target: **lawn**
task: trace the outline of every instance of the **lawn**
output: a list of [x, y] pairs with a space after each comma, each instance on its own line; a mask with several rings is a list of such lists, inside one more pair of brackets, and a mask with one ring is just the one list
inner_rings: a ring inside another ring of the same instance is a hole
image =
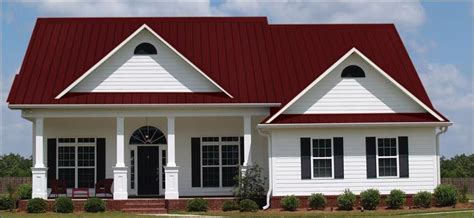
[[92, 218], [112, 217], [125, 218], [132, 218], [137, 217], [142, 218], [155, 217], [157, 216], [151, 216], [137, 215], [119, 212], [114, 212], [94, 213], [90, 213], [80, 212], [72, 214], [64, 214], [48, 212], [49, 213], [35, 214], [30, 214], [23, 212], [12, 213], [4, 211], [0, 211], [0, 218], [18, 218], [22, 217], [43, 218], [83, 218], [81, 217], [87, 218], [91, 217]]

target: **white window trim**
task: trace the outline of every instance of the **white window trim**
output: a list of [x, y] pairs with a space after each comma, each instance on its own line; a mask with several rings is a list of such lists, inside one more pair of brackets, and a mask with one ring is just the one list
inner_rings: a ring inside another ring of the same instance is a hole
[[[399, 170], [399, 146], [398, 137], [377, 137], [376, 140], [376, 174], [377, 178], [399, 178], [400, 173]], [[395, 176], [380, 176], [379, 173], [379, 159], [394, 159], [392, 158], [396, 158], [396, 167], [397, 175]], [[396, 151], [396, 156], [379, 156], [379, 145], [378, 140], [381, 139], [388, 139], [395, 139]]]
[[[89, 138], [93, 138], [96, 140], [93, 142], [83, 142], [79, 143], [78, 140], [80, 138], [75, 138], [75, 142], [73, 143], [70, 142], [66, 143], [59, 143], [59, 138], [56, 138], [57, 143], [56, 150], [56, 179], [59, 179], [59, 169], [74, 169], [75, 171], [75, 184], [74, 188], [78, 188], [78, 170], [81, 169], [94, 169], [94, 184], [96, 184], [97, 180], [97, 145], [96, 147], [97, 138], [93, 137], [87, 137]], [[78, 147], [94, 147], [94, 166], [78, 166]], [[75, 166], [59, 166], [59, 147], [74, 147], [75, 157]], [[91, 189], [93, 188], [88, 188]]]
[[[334, 173], [335, 175], [334, 168], [334, 148], [333, 137], [329, 138], [311, 138], [311, 162], [311, 178], [315, 180], [334, 179]], [[331, 143], [331, 157], [314, 157], [313, 154], [313, 141], [314, 139], [318, 140], [321, 139], [325, 139], [323, 140], [330, 139]], [[331, 177], [315, 177], [314, 175], [313, 160], [320, 160], [323, 159], [331, 159]]]
[[[216, 141], [208, 142], [204, 142], [202, 139], [206, 137], [217, 137], [217, 136], [203, 136], [205, 137], [200, 137], [200, 170], [200, 178], [201, 188], [210, 188], [208, 189], [217, 188], [232, 188], [231, 186], [227, 187], [223, 187], [223, 177], [222, 168], [225, 167], [239, 167], [240, 165], [241, 152], [240, 151], [240, 136], [219, 136], [219, 141], [215, 142]], [[238, 147], [238, 161], [236, 165], [223, 165], [222, 162], [222, 146], [224, 145], [237, 145]], [[217, 187], [204, 187], [203, 180], [203, 168], [205, 168], [206, 167], [218, 167], [219, 169], [219, 186]], [[218, 146], [219, 158], [219, 165], [203, 165], [203, 156], [202, 147], [205, 146]], [[236, 141], [222, 141], [222, 137], [236, 137], [239, 139]]]

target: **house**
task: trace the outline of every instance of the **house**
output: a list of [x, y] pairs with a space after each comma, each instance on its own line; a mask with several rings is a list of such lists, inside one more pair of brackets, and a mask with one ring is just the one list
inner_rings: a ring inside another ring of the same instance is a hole
[[357, 193], [370, 188], [378, 188], [384, 195], [396, 187], [410, 194], [423, 190], [431, 190], [440, 183], [439, 162], [439, 135], [446, 131], [451, 122], [434, 108], [393, 24], [339, 24], [289, 25], [269, 24], [264, 17], [196, 17], [192, 18], [38, 18], [21, 68], [15, 78], [7, 101], [11, 109], [21, 110], [22, 117], [33, 123], [33, 197], [48, 198], [50, 180], [64, 180], [69, 188], [93, 188], [97, 180], [113, 178], [113, 199], [127, 199], [132, 196], [147, 197], [163, 197], [167, 200], [196, 196], [231, 196], [234, 184], [233, 177], [253, 164], [263, 166], [269, 200], [292, 194], [306, 196], [318, 192], [329, 196], [340, 194], [346, 187]]

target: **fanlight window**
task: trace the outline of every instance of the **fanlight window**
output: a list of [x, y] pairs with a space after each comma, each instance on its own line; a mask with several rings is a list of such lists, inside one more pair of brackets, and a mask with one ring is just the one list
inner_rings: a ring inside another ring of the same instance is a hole
[[354, 65], [350, 65], [343, 69], [341, 76], [343, 78], [364, 78], [365, 76], [365, 74], [363, 70], [358, 66]]
[[158, 128], [151, 126], [144, 126], [134, 131], [130, 139], [129, 144], [167, 144], [166, 139], [164, 135]]
[[155, 55], [157, 54], [157, 50], [156, 49], [152, 44], [148, 43], [141, 43], [135, 48], [134, 53], [136, 55]]

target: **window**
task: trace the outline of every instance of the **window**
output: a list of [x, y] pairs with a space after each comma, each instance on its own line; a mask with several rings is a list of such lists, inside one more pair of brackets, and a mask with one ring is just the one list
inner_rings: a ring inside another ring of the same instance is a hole
[[378, 173], [378, 177], [398, 177], [398, 168], [397, 170], [398, 162], [398, 153], [397, 138], [378, 138], [377, 143], [377, 155]]
[[162, 150], [162, 164], [161, 162], [162, 166], [162, 188], [165, 189], [165, 183], [166, 185], [165, 178], [165, 167], [167, 164], [167, 157], [166, 159], [167, 152], [166, 150]]
[[148, 43], [141, 43], [135, 48], [134, 53], [136, 55], [155, 55], [157, 54], [157, 50], [156, 49], [152, 44]]
[[240, 163], [240, 148], [239, 150], [240, 142], [239, 137], [203, 137], [202, 140], [201, 147], [202, 185], [204, 187], [231, 187], [235, 185], [234, 177], [237, 175]]
[[365, 76], [365, 74], [363, 70], [358, 66], [354, 65], [350, 65], [343, 69], [341, 76], [343, 78], [364, 78]]
[[65, 180], [68, 188], [81, 187], [86, 187], [93, 188], [95, 183], [96, 172], [96, 155], [96, 151], [95, 144], [89, 142], [94, 141], [89, 138], [86, 140], [78, 140], [79, 144], [73, 143], [77, 140], [73, 139], [61, 140], [58, 139], [58, 157], [57, 161], [58, 171], [58, 180]]
[[167, 144], [166, 139], [164, 135], [158, 128], [151, 126], [143, 126], [133, 132], [132, 136], [130, 137], [129, 144]]
[[135, 187], [135, 152], [136, 151], [132, 150], [130, 152], [130, 171], [131, 169], [130, 177], [130, 181], [131, 179], [130, 183], [131, 189], [134, 189]]
[[313, 178], [333, 178], [333, 154], [332, 139], [312, 139], [312, 160]]

